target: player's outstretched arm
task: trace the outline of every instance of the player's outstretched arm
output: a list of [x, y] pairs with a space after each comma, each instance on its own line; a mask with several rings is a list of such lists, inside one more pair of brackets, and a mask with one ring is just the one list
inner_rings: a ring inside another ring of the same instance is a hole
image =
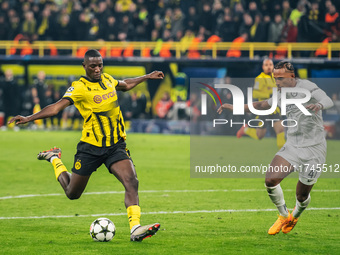
[[9, 120], [8, 124], [12, 123], [19, 124], [23, 124], [39, 119], [47, 118], [53, 116], [54, 116], [71, 104], [69, 100], [65, 99], [60, 99], [59, 101], [53, 104], [49, 105], [45, 107], [40, 111], [32, 115], [26, 116], [24, 116], [18, 115]]
[[130, 90], [142, 82], [143, 82], [149, 79], [163, 79], [164, 77], [164, 75], [162, 71], [154, 71], [150, 73], [139, 77], [133, 78], [123, 79], [125, 80], [120, 80], [118, 85], [116, 86], [116, 90], [123, 91], [128, 91]]
[[[265, 100], [263, 101], [253, 102], [253, 105], [255, 109], [261, 110], [265, 110], [270, 109], [270, 106], [267, 100]], [[233, 109], [233, 105], [229, 104], [222, 104], [218, 109], [217, 111], [220, 115], [223, 111], [223, 109], [228, 109], [226, 110], [232, 111]], [[249, 108], [247, 104], [245, 104], [244, 107], [245, 112], [250, 112]]]

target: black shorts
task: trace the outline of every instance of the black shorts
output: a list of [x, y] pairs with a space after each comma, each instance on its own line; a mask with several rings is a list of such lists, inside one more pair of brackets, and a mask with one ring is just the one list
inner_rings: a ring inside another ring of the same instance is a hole
[[126, 147], [126, 142], [122, 139], [113, 146], [109, 147], [99, 147], [80, 141], [77, 146], [77, 152], [75, 155], [74, 164], [71, 172], [84, 176], [89, 176], [95, 171], [104, 163], [109, 171], [111, 165], [116, 162], [126, 159], [130, 159], [132, 161], [129, 150]]
[[[255, 118], [255, 119], [260, 120], [262, 120], [264, 124], [262, 125], [264, 126], [260, 126], [263, 123], [259, 122], [259, 126], [258, 128], [267, 128], [267, 127], [272, 125], [272, 121], [268, 121], [270, 120], [274, 120], [275, 118], [274, 124], [277, 120], [278, 121], [284, 120], [283, 119], [280, 113], [280, 108], [277, 108], [272, 114], [268, 115], [257, 115]], [[267, 122], [266, 120], [267, 118]]]

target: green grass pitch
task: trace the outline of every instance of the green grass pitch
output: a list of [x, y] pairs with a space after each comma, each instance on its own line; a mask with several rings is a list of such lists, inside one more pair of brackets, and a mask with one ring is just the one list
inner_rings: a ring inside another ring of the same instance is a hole
[[[161, 228], [157, 235], [140, 243], [129, 242], [129, 230], [124, 201], [123, 187], [103, 166], [94, 173], [82, 197], [78, 200], [70, 201], [63, 194], [62, 189], [55, 179], [52, 166], [47, 162], [37, 161], [36, 156], [38, 152], [56, 145], [61, 147], [63, 151], [62, 159], [67, 168], [71, 168], [78, 140], [80, 136], [80, 132], [34, 132], [24, 131], [16, 132], [6, 131], [0, 133], [0, 254], [169, 254], [339, 254], [340, 246], [340, 198], [339, 193], [340, 179], [321, 178], [314, 188], [310, 208], [327, 208], [320, 210], [309, 210], [305, 211], [295, 229], [287, 235], [281, 233], [275, 236], [268, 236], [267, 231], [277, 217], [276, 211], [263, 209], [275, 209], [264, 189], [264, 180], [259, 178], [217, 179], [190, 178], [190, 136], [129, 134], [127, 143], [136, 167], [140, 184], [140, 202], [142, 210], [142, 224], [161, 222]], [[242, 159], [247, 163], [247, 157], [240, 153], [242, 144], [246, 143], [249, 150], [261, 146], [263, 153], [259, 154], [263, 162], [271, 162], [272, 153], [267, 153], [275, 147], [275, 140], [270, 138], [265, 139], [260, 142], [245, 138], [226, 137], [226, 156]], [[116, 235], [112, 241], [107, 243], [93, 242], [89, 234], [89, 228], [92, 221], [100, 216], [93, 215], [102, 215], [111, 219], [116, 225]], [[296, 178], [288, 178], [282, 182], [288, 208], [294, 207]], [[328, 141], [328, 152], [327, 159], [329, 163], [340, 163], [339, 153], [340, 141]], [[35, 195], [26, 197], [21, 195]]]

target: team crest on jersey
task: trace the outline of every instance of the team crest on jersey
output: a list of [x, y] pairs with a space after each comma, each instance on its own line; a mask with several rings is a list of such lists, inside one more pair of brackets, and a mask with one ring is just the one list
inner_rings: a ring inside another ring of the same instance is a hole
[[107, 86], [112, 88], [112, 84], [108, 82], [106, 82], [106, 84]]
[[74, 86], [73, 88], [72, 86], [68, 88], [67, 91], [68, 92], [72, 92], [74, 90]]
[[76, 163], [75, 164], [75, 169], [78, 170], [81, 168], [81, 160], [78, 159]]

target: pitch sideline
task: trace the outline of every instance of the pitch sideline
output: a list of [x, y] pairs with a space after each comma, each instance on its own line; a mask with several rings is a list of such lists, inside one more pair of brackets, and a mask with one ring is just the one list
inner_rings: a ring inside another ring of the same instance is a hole
[[[228, 213], [251, 212], [268, 212], [277, 211], [277, 209], [223, 209], [220, 209], [216, 210], [207, 210], [185, 211], [169, 211], [147, 212], [142, 212], [142, 215], [165, 214], [184, 214], [207, 213]], [[115, 216], [126, 216], [126, 213], [108, 213], [106, 214], [100, 214], [78, 215], [52, 215], [38, 216], [16, 217], [0, 217], [0, 220], [25, 219], [34, 219], [57, 218], [64, 218], [87, 217], [92, 217]], [[340, 210], [340, 207], [326, 208], [315, 208], [311, 207], [313, 208], [307, 208], [306, 210], [314, 211], [323, 210]]]
[[[267, 190], [263, 189], [231, 189], [229, 190], [225, 189], [213, 190], [207, 189], [209, 190], [142, 190], [138, 192], [141, 193], [196, 193], [217, 192], [264, 192]], [[64, 193], [52, 193], [48, 194], [28, 194], [24, 195], [10, 196], [0, 197], [0, 200], [12, 199], [23, 198], [39, 197], [58, 196], [64, 196]], [[92, 195], [113, 194], [122, 194], [126, 191], [105, 191], [103, 192], [84, 192], [83, 195]], [[312, 191], [314, 192], [340, 192], [340, 190], [318, 190], [316, 189]], [[290, 189], [285, 189], [286, 192], [291, 192], [296, 190]]]

